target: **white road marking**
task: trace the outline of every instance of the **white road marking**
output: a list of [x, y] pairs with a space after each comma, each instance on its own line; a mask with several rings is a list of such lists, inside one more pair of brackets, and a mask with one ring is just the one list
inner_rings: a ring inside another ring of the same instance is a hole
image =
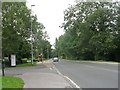
[[56, 70], [59, 75], [61, 75], [72, 83], [76, 88], [80, 88], [77, 84], [68, 77], [63, 75], [55, 66], [53, 68]]
[[63, 75], [62, 74], [55, 66], [53, 68], [56, 70], [59, 75]]
[[51, 70], [52, 70], [52, 68], [48, 68]]
[[62, 75], [61, 72], [60, 73], [57, 69], [57, 73], [61, 75]]
[[80, 88], [77, 84], [68, 77], [67, 76], [63, 76], [70, 81], [73, 85], [75, 85], [76, 88]]

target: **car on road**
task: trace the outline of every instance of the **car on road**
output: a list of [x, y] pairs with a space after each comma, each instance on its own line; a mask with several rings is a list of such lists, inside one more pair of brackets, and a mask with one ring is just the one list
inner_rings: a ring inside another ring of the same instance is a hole
[[57, 57], [55, 57], [51, 60], [53, 60], [53, 62], [59, 62], [59, 58]]

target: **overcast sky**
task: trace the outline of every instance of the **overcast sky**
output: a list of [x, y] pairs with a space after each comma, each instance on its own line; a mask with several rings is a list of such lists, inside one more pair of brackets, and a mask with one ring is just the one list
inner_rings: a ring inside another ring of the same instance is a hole
[[74, 0], [27, 0], [27, 5], [29, 9], [30, 7], [30, 5], [34, 5], [36, 6], [32, 7], [33, 14], [36, 14], [39, 22], [43, 23], [44, 27], [45, 25], [45, 30], [47, 31], [50, 38], [49, 40], [52, 45], [55, 43], [55, 38], [60, 36], [60, 35], [64, 33], [63, 31], [64, 30], [58, 27], [63, 23], [64, 19], [64, 15], [63, 12], [67, 7], [68, 9], [69, 4], [74, 4]]

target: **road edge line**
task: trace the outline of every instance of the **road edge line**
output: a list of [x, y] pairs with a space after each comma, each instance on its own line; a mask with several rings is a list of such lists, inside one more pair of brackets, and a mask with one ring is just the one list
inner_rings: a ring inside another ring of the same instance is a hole
[[[55, 64], [53, 68], [57, 71], [57, 73], [62, 76], [64, 76], [62, 77], [66, 79], [70, 82], [69, 83], [73, 84], [72, 87], [75, 88], [81, 89], [80, 88], [80, 86], [79, 86], [72, 80], [67, 76], [63, 75], [55, 66]], [[74, 86], [75, 87], [73, 87], [73, 86]]]
[[80, 88], [80, 86], [79, 86], [72, 80], [67, 76], [64, 76], [64, 78], [68, 79], [76, 88]]

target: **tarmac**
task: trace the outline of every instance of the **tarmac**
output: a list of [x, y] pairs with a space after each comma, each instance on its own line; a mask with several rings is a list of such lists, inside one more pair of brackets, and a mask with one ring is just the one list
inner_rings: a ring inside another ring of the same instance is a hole
[[[24, 87], [22, 88], [72, 88], [71, 84], [66, 80], [63, 76], [56, 72], [57, 73], [49, 72], [45, 71], [47, 72], [37, 72], [31, 71], [33, 72], [28, 72], [18, 76], [19, 77], [23, 79], [24, 81]], [[37, 65], [41, 65], [42, 64], [46, 65], [47, 69], [52, 70], [54, 70], [53, 66], [54, 68], [54, 65], [49, 61], [45, 61], [47, 62], [39, 63], [41, 62], [37, 63]]]

